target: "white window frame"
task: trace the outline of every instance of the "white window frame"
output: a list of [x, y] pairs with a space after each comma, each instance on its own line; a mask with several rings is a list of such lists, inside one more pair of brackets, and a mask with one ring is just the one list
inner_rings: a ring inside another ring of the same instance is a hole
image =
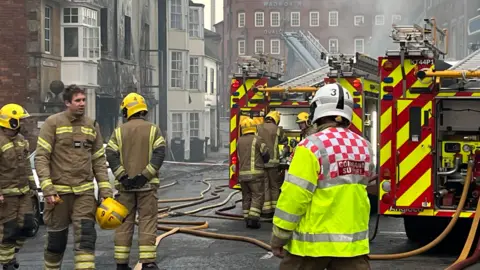
[[339, 25], [339, 17], [338, 19], [339, 12], [337, 11], [329, 11], [328, 22], [330, 27], [335, 27]]
[[245, 26], [245, 12], [239, 12], [237, 16], [237, 24], [238, 28], [244, 28]]
[[179, 138], [183, 139], [184, 136], [183, 131], [184, 131], [183, 126], [183, 114], [180, 112], [175, 112], [171, 114], [172, 120], [172, 138]]
[[[265, 50], [264, 51], [265, 47], [264, 49], [265, 46], [265, 42], [264, 39], [255, 39], [254, 42], [255, 54], [264, 54]], [[259, 52], [258, 48], [261, 47], [261, 52]], [[260, 44], [262, 45], [259, 45]]]
[[172, 29], [182, 30], [184, 29], [183, 16], [183, 11], [182, 13], [183, 7], [183, 0], [169, 0], [170, 4], [170, 23], [169, 27]]
[[375, 25], [379, 26], [380, 25], [384, 25], [385, 23], [385, 16], [383, 15], [375, 15]]
[[[280, 16], [280, 12], [276, 11], [272, 11], [274, 12], [270, 12], [270, 23], [271, 27], [280, 27], [280, 20], [281, 22]], [[274, 24], [274, 15], [278, 16], [277, 17], [277, 22], [278, 23]]]
[[201, 19], [202, 14], [200, 8], [190, 8], [189, 11], [189, 37], [194, 38], [202, 38], [203, 36], [203, 27], [201, 27], [201, 23], [202, 17]]
[[[319, 26], [320, 14], [318, 11], [311, 11], [309, 14], [309, 23], [310, 27], [314, 27]], [[316, 17], [315, 19], [313, 15], [317, 16]], [[316, 24], [315, 22], [316, 19]]]
[[355, 15], [354, 18], [354, 25], [356, 26], [360, 26], [364, 24], [365, 22], [365, 17], [362, 15]]
[[[331, 38], [330, 40], [329, 38], [328, 45], [329, 53], [330, 53], [334, 54], [339, 53], [339, 40], [336, 38]], [[337, 46], [331, 46], [333, 41], [334, 42], [336, 43], [335, 45]], [[332, 50], [332, 48], [335, 48], [335, 50]]]
[[[246, 41], [244, 39], [240, 39], [240, 41], [239, 39], [237, 43], [238, 49], [238, 55], [245, 55], [246, 53]], [[243, 50], [242, 48], [243, 46]]]
[[[300, 12], [291, 12], [290, 15], [290, 26], [293, 27], [300, 27], [301, 23], [301, 21]], [[294, 16], [298, 16], [298, 18], [296, 19], [294, 19]], [[295, 21], [296, 23], [293, 22]]]
[[[200, 113], [198, 112], [190, 112], [189, 115], [189, 136], [190, 138], [197, 137], [195, 138], [200, 138]], [[193, 115], [193, 119], [192, 117]]]
[[189, 89], [194, 90], [200, 90], [200, 57], [196, 56], [190, 56], [189, 59]]
[[[76, 6], [67, 6], [62, 7], [61, 16], [61, 29], [62, 59], [69, 60], [89, 60], [97, 63], [101, 57], [101, 50], [100, 15], [100, 10]], [[77, 28], [77, 56], [65, 56], [65, 29], [69, 29], [72, 28]], [[72, 10], [76, 10], [77, 14], [72, 14]], [[76, 22], [72, 22], [73, 18], [76, 18]]]
[[264, 12], [262, 11], [258, 11], [254, 13], [254, 23], [255, 27], [264, 27], [265, 24], [264, 19]]
[[[270, 53], [273, 54], [277, 55], [280, 54], [281, 48], [280, 49], [281, 44], [280, 39], [271, 39], [270, 42]], [[274, 51], [273, 47], [277, 47], [277, 50]], [[274, 46], [275, 43], [277, 43], [277, 46]]]
[[[51, 24], [52, 20], [51, 19], [52, 11], [52, 7], [45, 5], [44, 12], [44, 52], [48, 54], [52, 53], [51, 52], [52, 46], [51, 37], [52, 39], [51, 30]], [[47, 12], [48, 10], [48, 14], [47, 16]]]
[[[365, 39], [361, 38], [356, 38], [358, 39], [354, 39], [354, 50], [355, 54], [356, 52], [360, 53], [364, 53], [365, 45]], [[360, 46], [357, 42], [361, 42], [361, 50], [357, 50], [357, 47]]]
[[[171, 52], [170, 50], [170, 88], [183, 88], [184, 83], [183, 76], [185, 68], [184, 67], [184, 60], [183, 62], [184, 56], [183, 58], [184, 54], [182, 51], [176, 51], [172, 50]], [[180, 56], [180, 60], [179, 58], [178, 60], [176, 56], [174, 60], [174, 55], [179, 56]], [[173, 67], [174, 64], [178, 65], [179, 63], [180, 67], [178, 69], [178, 66]], [[174, 79], [174, 74], [176, 75]], [[172, 82], [175, 80], [175, 83]]]
[[395, 23], [396, 23], [402, 20], [402, 16], [398, 14], [394, 14], [393, 16], [392, 14], [392, 24]]

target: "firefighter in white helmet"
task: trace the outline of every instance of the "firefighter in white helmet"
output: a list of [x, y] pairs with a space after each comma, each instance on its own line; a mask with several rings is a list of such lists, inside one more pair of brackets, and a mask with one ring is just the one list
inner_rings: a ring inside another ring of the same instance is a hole
[[273, 231], [271, 243], [273, 253], [277, 256], [284, 256], [279, 269], [299, 269], [299, 264], [305, 269], [370, 269], [368, 260], [369, 248], [368, 230], [370, 206], [366, 189], [369, 179], [374, 172], [373, 155], [372, 147], [368, 141], [348, 129], [352, 120], [353, 100], [349, 92], [338, 84], [328, 84], [317, 91], [311, 103], [312, 122], [318, 126], [318, 132], [302, 140], [296, 149], [278, 201], [273, 222]]

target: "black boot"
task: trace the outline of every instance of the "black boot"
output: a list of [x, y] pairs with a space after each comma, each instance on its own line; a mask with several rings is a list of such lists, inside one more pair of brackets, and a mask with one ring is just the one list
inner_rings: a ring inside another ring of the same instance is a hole
[[19, 269], [19, 265], [16, 261], [15, 259], [14, 261], [12, 261], [8, 263], [3, 265], [3, 270], [14, 270]]
[[251, 222], [249, 228], [254, 229], [259, 229], [261, 228], [261, 224], [259, 220], [251, 220]]
[[117, 268], [115, 269], [120, 270], [132, 270], [131, 266], [130, 268], [128, 264], [117, 264]]
[[142, 270], [159, 270], [159, 269], [156, 263], [154, 262], [150, 262], [152, 263], [142, 263]]

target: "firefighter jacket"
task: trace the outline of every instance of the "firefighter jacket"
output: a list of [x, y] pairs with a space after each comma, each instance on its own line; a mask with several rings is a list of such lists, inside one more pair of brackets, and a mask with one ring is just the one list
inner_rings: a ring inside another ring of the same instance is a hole
[[321, 257], [351, 257], [369, 254], [368, 228], [369, 222], [370, 205], [366, 189], [369, 179], [374, 172], [373, 153], [370, 143], [361, 137], [348, 129], [332, 127], [310, 136], [301, 142], [297, 148], [284, 183], [281, 188], [281, 194], [276, 206], [276, 210], [273, 222], [272, 246], [277, 247], [282, 246], [292, 254], [300, 256]]
[[257, 127], [257, 135], [261, 137], [265, 142], [268, 148], [270, 158], [269, 162], [265, 164], [265, 168], [279, 167], [279, 144], [284, 144], [288, 143], [288, 139], [285, 134], [282, 128], [271, 122], [265, 122]]
[[116, 128], [111, 136], [107, 146], [107, 156], [109, 164], [116, 178], [115, 187], [119, 190], [125, 190], [118, 180], [127, 174], [130, 179], [139, 174], [144, 175], [149, 181], [145, 186], [139, 189], [130, 189], [127, 191], [144, 191], [158, 188], [159, 184], [159, 176], [158, 171], [162, 164], [165, 157], [165, 140], [159, 127], [139, 117], [132, 117], [129, 121]]
[[301, 131], [301, 140], [317, 132], [318, 130], [317, 126], [315, 125], [317, 124], [313, 124], [309, 126], [308, 127]]
[[73, 115], [68, 111], [64, 111], [48, 117], [40, 129], [40, 133], [38, 138], [35, 159], [35, 168], [40, 181], [41, 188], [45, 196], [60, 194], [93, 194], [94, 190], [94, 184], [93, 179], [95, 178], [99, 188], [101, 198], [112, 197], [112, 188], [108, 176], [108, 169], [106, 163], [105, 150], [103, 146], [103, 139], [101, 135], [99, 125], [92, 119], [85, 116], [77, 117]]
[[239, 181], [244, 182], [256, 179], [260, 176], [264, 175], [264, 163], [265, 157], [269, 155], [268, 148], [266, 144], [262, 138], [253, 134], [247, 134], [243, 135], [239, 138], [237, 148], [239, 160]]
[[36, 189], [37, 187], [35, 182], [29, 158], [29, 144], [20, 133], [13, 137], [7, 136], [0, 128], [0, 150], [1, 154], [0, 169], [0, 195], [7, 196], [13, 196], [27, 194], [32, 189]]

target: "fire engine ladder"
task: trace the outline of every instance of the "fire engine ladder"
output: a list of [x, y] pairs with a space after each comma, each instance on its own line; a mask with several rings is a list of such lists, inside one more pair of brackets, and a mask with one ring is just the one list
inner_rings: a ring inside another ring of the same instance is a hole
[[325, 60], [327, 52], [326, 50], [320, 43], [310, 32], [304, 33], [300, 31], [298, 32], [286, 32], [282, 33], [282, 37], [285, 41], [288, 47], [293, 50], [295, 54], [306, 68], [310, 71], [318, 69], [321, 67], [327, 65]]
[[357, 52], [353, 57], [348, 58], [348, 56], [343, 55], [339, 55], [335, 56], [333, 55], [329, 57], [329, 61], [330, 71], [327, 75], [330, 77], [360, 77], [377, 82], [380, 82], [380, 78], [378, 75], [378, 60], [374, 58], [368, 56]]
[[318, 69], [309, 72], [284, 82], [278, 85], [280, 87], [287, 87], [304, 86], [321, 87], [324, 83], [324, 79], [327, 75], [328, 71], [329, 73], [330, 68], [329, 66], [325, 66]]

